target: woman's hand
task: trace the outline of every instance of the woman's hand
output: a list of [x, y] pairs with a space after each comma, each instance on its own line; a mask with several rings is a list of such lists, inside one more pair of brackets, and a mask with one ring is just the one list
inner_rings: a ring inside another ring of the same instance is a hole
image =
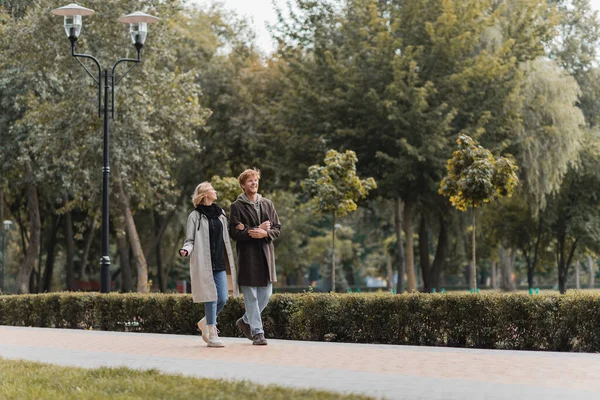
[[188, 251], [184, 249], [180, 249], [179, 252], [180, 256], [183, 257], [187, 257], [188, 255]]

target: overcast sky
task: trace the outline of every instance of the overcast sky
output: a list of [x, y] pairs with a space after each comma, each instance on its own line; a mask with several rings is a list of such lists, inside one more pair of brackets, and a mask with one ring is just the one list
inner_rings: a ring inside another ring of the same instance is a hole
[[[219, 0], [224, 3], [226, 8], [234, 11], [239, 15], [252, 19], [257, 33], [257, 45], [266, 52], [273, 51], [273, 44], [266, 28], [266, 24], [275, 22], [276, 16], [273, 10], [272, 1], [276, 1], [280, 5], [285, 5], [285, 0]], [[600, 10], [600, 0], [591, 0], [591, 3], [595, 10]], [[197, 3], [206, 3], [207, 0], [191, 0]]]

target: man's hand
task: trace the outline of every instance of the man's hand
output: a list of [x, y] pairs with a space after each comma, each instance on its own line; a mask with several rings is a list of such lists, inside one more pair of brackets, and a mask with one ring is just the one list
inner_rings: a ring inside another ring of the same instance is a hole
[[236, 229], [242, 231], [246, 228], [245, 227], [244, 224], [240, 223], [237, 226], [236, 224]]
[[259, 227], [261, 229], [267, 231], [271, 228], [271, 222], [267, 220], [268, 221], [263, 222]]
[[187, 257], [188, 255], [188, 251], [184, 249], [180, 249], [179, 252], [180, 256], [183, 257]]
[[249, 236], [256, 239], [261, 239], [267, 237], [268, 235], [267, 231], [261, 228], [255, 228], [248, 231]]

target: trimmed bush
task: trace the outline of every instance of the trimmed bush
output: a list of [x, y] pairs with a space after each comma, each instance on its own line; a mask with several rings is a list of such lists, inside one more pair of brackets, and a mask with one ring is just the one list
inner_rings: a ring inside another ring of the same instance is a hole
[[[488, 294], [305, 294], [275, 294], [262, 316], [267, 337], [294, 340], [326, 341], [502, 349], [600, 352], [600, 295], [585, 294], [549, 295]], [[203, 316], [203, 306], [192, 302], [191, 295], [171, 294], [137, 294], [52, 293], [35, 295], [0, 295], [0, 324], [4, 325], [177, 334], [197, 334], [196, 322]], [[219, 318], [219, 328], [224, 336], [240, 336], [234, 322], [244, 313], [243, 300], [230, 298]]]

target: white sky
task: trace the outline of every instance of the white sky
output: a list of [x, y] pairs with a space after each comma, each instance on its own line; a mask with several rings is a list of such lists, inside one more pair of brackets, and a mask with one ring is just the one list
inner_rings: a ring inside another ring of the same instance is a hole
[[[257, 35], [257, 44], [264, 52], [272, 52], [274, 45], [271, 40], [269, 33], [266, 28], [266, 24], [275, 22], [276, 15], [273, 9], [272, 1], [284, 7], [286, 2], [285, 0], [218, 0], [224, 4], [226, 8], [234, 11], [239, 15], [252, 19]], [[596, 10], [600, 10], [600, 0], [590, 0], [592, 7]], [[190, 0], [193, 2], [201, 4], [211, 0]]]
[[[206, 4], [217, 1], [224, 4], [226, 9], [230, 9], [240, 16], [245, 17], [252, 20], [257, 37], [256, 39], [258, 47], [268, 53], [274, 49], [274, 44], [271, 40], [270, 35], [266, 27], [266, 23], [274, 23], [276, 20], [276, 14], [273, 7], [272, 0], [190, 0], [191, 3]], [[286, 0], [274, 0], [281, 8], [285, 7]], [[595, 0], [599, 2], [600, 0]]]

